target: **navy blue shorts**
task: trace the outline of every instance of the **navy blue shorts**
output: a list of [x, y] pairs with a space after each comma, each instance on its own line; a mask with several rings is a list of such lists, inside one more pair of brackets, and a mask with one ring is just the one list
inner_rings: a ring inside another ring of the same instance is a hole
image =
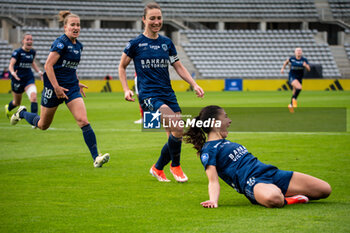
[[164, 104], [165, 104], [171, 108], [173, 112], [181, 112], [181, 108], [179, 106], [175, 95], [171, 96], [173, 97], [167, 98], [157, 97], [147, 98], [142, 101], [143, 102], [140, 101], [141, 108], [145, 111], [152, 111], [150, 112], [156, 111]]
[[77, 98], [81, 98], [82, 97], [79, 86], [67, 88], [70, 91], [65, 92], [66, 96], [67, 94], [68, 99], [58, 99], [55, 93], [53, 88], [51, 87], [44, 86], [44, 88], [42, 92], [41, 105], [48, 108], [56, 107], [57, 106], [64, 102], [67, 104], [68, 103], [73, 100]]
[[34, 78], [32, 79], [22, 80], [22, 79], [18, 81], [18, 80], [12, 77], [11, 82], [11, 90], [14, 92], [18, 94], [22, 94], [25, 90], [25, 87], [31, 84], [35, 84], [35, 82]]
[[254, 193], [254, 188], [256, 184], [260, 183], [273, 184], [280, 188], [283, 195], [285, 195], [288, 189], [290, 181], [292, 177], [293, 173], [293, 171], [289, 171], [279, 170], [278, 168], [268, 171], [260, 176], [256, 177], [252, 177], [247, 180], [247, 184], [244, 191], [244, 195], [249, 199], [252, 204], [258, 204], [258, 203], [255, 198]]
[[299, 84], [302, 84], [302, 78], [298, 78], [294, 76], [290, 75], [289, 74], [289, 79], [288, 80], [289, 84], [293, 84], [291, 83], [295, 80], [297, 80], [301, 83]]

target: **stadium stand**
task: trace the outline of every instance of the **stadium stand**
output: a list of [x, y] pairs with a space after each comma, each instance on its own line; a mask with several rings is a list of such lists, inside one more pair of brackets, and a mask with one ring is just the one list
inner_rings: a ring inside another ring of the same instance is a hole
[[[134, 37], [141, 33], [141, 31], [130, 29], [82, 29], [79, 39], [83, 44], [84, 48], [78, 70], [77, 70], [79, 78], [103, 78], [108, 74], [114, 77], [118, 77], [118, 64], [123, 51], [128, 41]], [[44, 65], [48, 55], [51, 44], [56, 38], [63, 34], [62, 28], [30, 27], [24, 27], [23, 31], [33, 35], [34, 47], [37, 51], [37, 60], [43, 65]], [[127, 78], [134, 78], [134, 70], [133, 65], [129, 65], [127, 71]]]
[[181, 32], [188, 38], [189, 43], [182, 43], [182, 45], [195, 66], [204, 78], [282, 78], [286, 76], [279, 73], [284, 61], [293, 54], [295, 47], [302, 47], [304, 54], [309, 60], [310, 63], [321, 64], [323, 68], [323, 77], [328, 78], [340, 78], [340, 74], [330, 50], [328, 44], [317, 44], [312, 35], [317, 31], [303, 30], [271, 30], [267, 31], [253, 30], [232, 30], [224, 31], [202, 30], [186, 30]]
[[8, 45], [8, 41], [2, 40], [0, 40], [0, 67], [1, 73], [4, 68], [9, 66], [9, 62], [11, 57], [12, 51], [12, 47], [9, 43]]
[[132, 0], [110, 1], [71, 1], [67, 0], [61, 1], [27, 0], [19, 0], [5, 1], [1, 0], [0, 2], [2, 10], [4, 8], [6, 12], [10, 14], [31, 16], [29, 15], [39, 16], [37, 15], [46, 16], [51, 16], [56, 15], [58, 11], [63, 10], [70, 10], [77, 14], [81, 16], [89, 17], [125, 17], [123, 18], [132, 17], [140, 17], [140, 13], [144, 6], [142, 0]]
[[345, 51], [349, 60], [350, 60], [350, 44], [349, 43], [345, 43], [344, 45]]
[[165, 17], [174, 18], [199, 18], [224, 19], [251, 18], [317, 18], [318, 16], [316, 8], [313, 0], [247, 0], [243, 1], [239, 0], [193, 0], [189, 1], [185, 0], [159, 0], [158, 2], [162, 8]]
[[330, 6], [333, 17], [338, 19], [342, 19], [345, 21], [350, 22], [350, 1], [348, 0], [329, 0], [329, 6]]
[[[180, 57], [184, 57], [195, 71], [197, 78], [286, 78], [287, 74], [280, 74], [280, 69], [285, 59], [293, 55], [294, 47], [302, 47], [304, 54], [309, 60], [311, 64], [322, 64], [324, 78], [338, 78], [342, 77], [339, 71], [341, 67], [337, 65], [331, 41], [327, 45], [327, 35], [321, 38], [320, 33], [315, 30], [308, 30], [310, 22], [310, 28], [317, 28], [320, 21], [318, 10], [319, 3], [326, 2], [334, 17], [347, 18], [350, 12], [350, 2], [346, 0], [331, 0], [325, 1], [305, 0], [159, 0], [165, 20], [165, 29], [168, 36], [172, 36], [177, 33], [179, 39], [177, 45]], [[60, 10], [71, 10], [81, 16], [82, 20], [90, 21], [101, 20], [95, 24], [90, 22], [83, 26], [79, 39], [84, 45], [84, 50], [78, 70], [79, 77], [86, 79], [101, 79], [108, 74], [114, 78], [118, 76], [118, 65], [120, 57], [127, 41], [142, 32], [140, 19], [146, 0], [105, 0], [101, 1], [93, 0], [81, 1], [57, 0], [53, 1], [35, 0], [0, 0], [0, 10], [3, 16], [11, 20], [10, 15], [23, 21], [23, 25], [15, 24], [21, 33], [28, 32], [34, 36], [34, 47], [37, 51], [37, 60], [44, 66], [52, 42], [63, 33], [62, 28], [58, 28], [52, 21]], [[12, 50], [18, 45], [19, 41], [5, 42], [1, 42], [0, 68], [8, 66]], [[247, 27], [241, 30], [226, 30], [235, 29], [246, 22], [259, 25], [253, 28]], [[134, 75], [133, 65], [129, 65], [127, 71], [127, 77], [131, 79]], [[211, 30], [201, 29], [207, 27], [207, 22], [218, 23]], [[345, 42], [350, 43], [349, 36], [345, 35]], [[107, 24], [115, 19], [119, 24]], [[38, 24], [30, 22], [38, 19]], [[127, 29], [132, 25], [136, 29]], [[20, 36], [11, 36], [11, 38], [20, 38]], [[123, 20], [130, 24], [122, 24]], [[2, 34], [2, 38], [10, 40]], [[102, 29], [98, 27], [113, 27]], [[190, 21], [193, 25], [185, 24]]]

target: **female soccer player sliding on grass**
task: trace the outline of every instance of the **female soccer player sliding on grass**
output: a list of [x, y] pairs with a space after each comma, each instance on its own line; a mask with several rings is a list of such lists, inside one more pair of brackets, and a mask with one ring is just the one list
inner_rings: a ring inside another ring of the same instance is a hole
[[[163, 23], [162, 13], [158, 4], [154, 3], [148, 3], [144, 9], [143, 21], [145, 28], [143, 33], [130, 41], [124, 50], [119, 66], [119, 75], [124, 91], [126, 101], [134, 101], [133, 92], [128, 88], [126, 73], [126, 69], [133, 58], [136, 73], [138, 78], [137, 82], [139, 94], [139, 101], [144, 111], [159, 111], [161, 114], [161, 120], [167, 122], [177, 122], [181, 119], [179, 115], [181, 111], [174, 92], [171, 86], [168, 68], [169, 62], [174, 68], [179, 76], [191, 85], [195, 91], [198, 97], [203, 97], [204, 92], [200, 86], [198, 86], [189, 73], [179, 60], [177, 54], [175, 47], [171, 40], [163, 35], [158, 35]], [[163, 147], [159, 158], [156, 164], [151, 167], [150, 173], [161, 182], [169, 182], [165, 175], [163, 168], [171, 161], [170, 171], [178, 182], [185, 182], [189, 179], [183, 172], [180, 163], [180, 158], [183, 130], [178, 124], [177, 127], [172, 124], [167, 130], [168, 140]]]
[[216, 128], [192, 127], [185, 133], [184, 138], [185, 142], [193, 144], [199, 155], [206, 172], [209, 181], [208, 190], [210, 199], [201, 203], [204, 208], [217, 208], [220, 192], [219, 177], [238, 192], [245, 195], [253, 204], [259, 204], [269, 208], [278, 207], [282, 207], [286, 204], [305, 203], [309, 201], [328, 197], [331, 192], [331, 187], [327, 182], [303, 173], [280, 170], [274, 166], [265, 164], [261, 162], [255, 157], [243, 146], [225, 139], [228, 134], [228, 128], [231, 122], [226, 113], [220, 106], [207, 106], [201, 110], [196, 119], [204, 122], [209, 119], [215, 119], [215, 121], [221, 121], [221, 126]]
[[289, 83], [293, 88], [293, 94], [291, 99], [291, 103], [288, 106], [291, 112], [294, 112], [294, 108], [298, 107], [297, 106], [297, 98], [302, 89], [302, 79], [304, 75], [304, 68], [308, 71], [310, 71], [310, 67], [306, 58], [302, 56], [302, 49], [300, 48], [296, 48], [294, 52], [296, 54], [285, 61], [281, 69], [281, 72], [283, 75], [285, 67], [290, 63], [290, 65], [289, 80], [288, 78]]
[[61, 103], [65, 102], [68, 108], [74, 117], [78, 125], [82, 130], [83, 136], [93, 158], [95, 167], [100, 167], [109, 160], [109, 154], [99, 155], [98, 152], [95, 134], [88, 121], [85, 105], [81, 93], [85, 96], [83, 89], [88, 87], [79, 82], [76, 72], [77, 67], [79, 63], [83, 46], [77, 39], [80, 33], [80, 17], [67, 11], [61, 11], [59, 14], [60, 19], [63, 23], [65, 33], [54, 41], [51, 47], [50, 52], [45, 65], [44, 82], [44, 89], [42, 93], [41, 106], [41, 116], [27, 112], [25, 106], [21, 106], [15, 114], [11, 118], [11, 124], [15, 125], [20, 119], [25, 118], [31, 124], [43, 130], [48, 129], [52, 122], [56, 111], [58, 107]]
[[10, 111], [21, 104], [22, 99], [22, 95], [25, 90], [31, 103], [31, 113], [37, 113], [38, 108], [37, 103], [37, 89], [35, 85], [35, 81], [33, 73], [31, 69], [33, 67], [35, 71], [39, 73], [42, 80], [43, 73], [35, 63], [34, 60], [36, 52], [33, 48], [32, 50], [33, 40], [32, 35], [28, 34], [25, 34], [22, 41], [22, 47], [17, 49], [13, 52], [9, 67], [11, 82], [11, 86], [13, 98], [5, 107], [5, 114], [9, 119], [11, 115]]

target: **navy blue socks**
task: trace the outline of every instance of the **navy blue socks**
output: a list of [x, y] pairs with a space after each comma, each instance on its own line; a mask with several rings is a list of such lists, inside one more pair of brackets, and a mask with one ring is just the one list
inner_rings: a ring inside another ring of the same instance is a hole
[[83, 133], [83, 135], [85, 142], [88, 147], [93, 158], [94, 161], [95, 159], [98, 155], [97, 145], [95, 133], [94, 132], [89, 123], [88, 125], [84, 126], [81, 128]]
[[39, 126], [37, 125], [40, 119], [40, 116], [35, 113], [30, 113], [26, 111], [21, 111], [19, 114], [20, 118], [22, 118], [26, 119], [27, 122], [32, 125], [36, 127]]
[[38, 110], [38, 106], [37, 102], [31, 102], [31, 113], [33, 113], [37, 114]]
[[161, 151], [161, 154], [156, 164], [155, 165], [156, 169], [161, 170], [171, 161], [172, 161], [171, 166], [175, 167], [180, 165], [180, 158], [182, 142], [181, 138], [177, 138], [170, 134], [168, 141], [163, 147]]
[[161, 151], [161, 154], [156, 164], [155, 163], [155, 168], [159, 170], [163, 170], [164, 166], [165, 166], [169, 163], [171, 159], [168, 145], [168, 141], [163, 147]]
[[172, 161], [171, 166], [174, 167], [179, 166], [180, 164], [180, 156], [181, 152], [182, 138], [176, 138], [171, 133], [168, 139], [168, 144], [170, 156]]
[[11, 100], [8, 105], [8, 110], [10, 111], [16, 107], [16, 106], [13, 105], [13, 101]]
[[297, 99], [297, 98], [301, 91], [301, 89], [295, 89], [295, 93], [293, 94], [292, 99], [295, 98], [293, 99]]

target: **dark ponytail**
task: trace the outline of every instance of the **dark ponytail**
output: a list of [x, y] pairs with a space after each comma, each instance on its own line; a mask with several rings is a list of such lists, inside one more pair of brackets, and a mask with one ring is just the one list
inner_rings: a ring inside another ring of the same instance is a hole
[[[195, 145], [192, 147], [194, 148], [199, 152], [203, 146], [206, 141], [206, 136], [204, 132], [201, 128], [196, 127], [196, 124], [194, 124], [194, 127], [190, 127], [186, 133], [184, 135], [184, 140], [187, 144], [188, 143]], [[200, 119], [200, 118], [198, 115], [195, 119], [196, 121]]]
[[[184, 141], [187, 143], [194, 144], [193, 149], [194, 147], [197, 151], [199, 153], [206, 141], [206, 135], [207, 133], [208, 135], [212, 128], [210, 127], [197, 127], [195, 123], [193, 127], [191, 126], [184, 135]], [[215, 118], [216, 120], [219, 113], [219, 111], [223, 109], [222, 108], [218, 106], [214, 105], [210, 105], [210, 106], [205, 107], [200, 111], [199, 115], [195, 119], [197, 123], [197, 120], [205, 121], [209, 119]]]

